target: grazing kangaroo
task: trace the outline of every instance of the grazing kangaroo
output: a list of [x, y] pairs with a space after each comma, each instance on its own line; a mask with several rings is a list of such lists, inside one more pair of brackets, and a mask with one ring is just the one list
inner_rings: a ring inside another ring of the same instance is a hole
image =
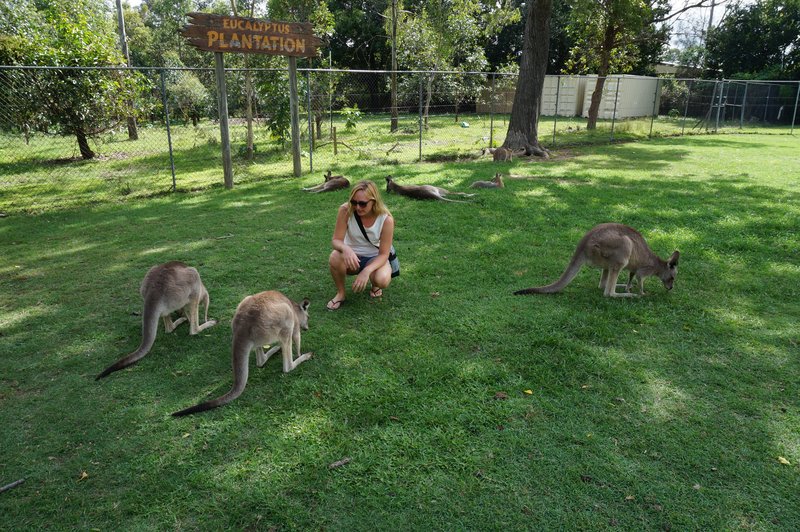
[[[165, 330], [169, 334], [180, 324], [188, 319], [190, 327], [190, 334], [194, 335], [216, 324], [216, 320], [208, 320], [209, 294], [204, 286], [196, 269], [178, 261], [174, 261], [154, 266], [148, 272], [141, 283], [140, 292], [144, 302], [142, 314], [142, 339], [139, 348], [107, 368], [97, 376], [96, 381], [111, 373], [134, 364], [146, 355], [153, 345], [157, 332], [159, 318], [163, 319]], [[199, 324], [199, 303], [205, 303], [204, 324]], [[173, 322], [170, 314], [178, 310], [183, 310], [183, 316]]]
[[[676, 249], [666, 262], [653, 253], [640, 233], [634, 229], [623, 224], [607, 223], [598, 225], [587, 232], [578, 244], [573, 256], [565, 271], [557, 281], [549, 285], [524, 289], [513, 293], [517, 295], [539, 293], [543, 294], [559, 292], [571, 282], [584, 263], [602, 270], [599, 287], [604, 289], [604, 295], [612, 297], [627, 297], [637, 295], [630, 292], [631, 284], [636, 277], [639, 281], [640, 295], [644, 295], [644, 279], [649, 276], [659, 276], [667, 290], [671, 290], [676, 277], [679, 253]], [[624, 269], [631, 271], [627, 285], [617, 285], [618, 274]], [[617, 286], [625, 286], [626, 292], [616, 293]]]
[[461, 192], [451, 192], [443, 188], [430, 185], [411, 185], [405, 186], [396, 184], [390, 174], [385, 177], [387, 184], [386, 192], [394, 192], [411, 198], [423, 200], [437, 200], [455, 202], [462, 202], [464, 201], [453, 200], [446, 197], [448, 195], [457, 195], [465, 197], [471, 197], [475, 195]]
[[[220, 397], [171, 414], [178, 417], [209, 410], [226, 404], [236, 399], [244, 391], [248, 378], [250, 352], [255, 349], [258, 368], [262, 367], [273, 353], [281, 349], [283, 360], [283, 372], [287, 373], [312, 356], [311, 352], [300, 355], [301, 330], [308, 330], [308, 314], [309, 300], [305, 299], [300, 303], [293, 302], [278, 291], [267, 291], [245, 297], [238, 306], [232, 321], [233, 338], [232, 343], [232, 361], [234, 381], [232, 389]], [[264, 347], [274, 341], [281, 342], [264, 353]], [[292, 343], [296, 344], [297, 358], [292, 359]]]
[[303, 188], [302, 190], [307, 192], [316, 193], [332, 191], [344, 188], [350, 188], [350, 182], [345, 177], [340, 175], [334, 176], [331, 175], [330, 169], [324, 176], [324, 182], [321, 184], [313, 187]]
[[471, 184], [469, 188], [504, 188], [504, 184], [503, 179], [500, 173], [496, 173], [495, 177], [490, 181], [476, 181]]

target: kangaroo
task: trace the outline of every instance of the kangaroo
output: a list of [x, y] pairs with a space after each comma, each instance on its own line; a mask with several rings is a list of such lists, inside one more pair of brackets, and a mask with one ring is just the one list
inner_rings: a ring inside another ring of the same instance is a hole
[[[96, 380], [106, 377], [111, 373], [134, 364], [146, 355], [153, 345], [157, 332], [159, 317], [163, 319], [165, 330], [169, 334], [179, 325], [188, 319], [190, 327], [190, 334], [194, 335], [216, 324], [217, 320], [208, 320], [209, 295], [196, 269], [178, 261], [173, 261], [163, 264], [154, 266], [147, 272], [140, 286], [140, 293], [144, 302], [142, 314], [142, 340], [137, 350], [122, 358], [99, 374]], [[201, 302], [205, 305], [204, 323], [199, 325], [199, 306]], [[173, 322], [171, 314], [181, 309], [184, 315]]]
[[471, 197], [475, 195], [461, 192], [451, 192], [443, 188], [430, 185], [411, 185], [405, 186], [396, 184], [390, 174], [385, 177], [387, 184], [386, 192], [394, 192], [414, 199], [427, 200], [427, 199], [454, 202], [462, 202], [464, 201], [453, 200], [446, 197], [448, 195], [459, 195], [465, 197]]
[[350, 188], [350, 182], [345, 177], [340, 175], [334, 176], [331, 175], [330, 169], [324, 176], [324, 182], [321, 184], [313, 187], [303, 188], [302, 190], [307, 192], [316, 193], [332, 191], [344, 188]]
[[[677, 275], [677, 266], [680, 254], [676, 249], [666, 262], [653, 253], [640, 233], [634, 229], [623, 224], [605, 223], [596, 226], [587, 232], [578, 244], [572, 258], [565, 271], [557, 281], [549, 285], [525, 289], [514, 292], [515, 295], [539, 293], [545, 294], [559, 292], [571, 282], [585, 263], [602, 270], [599, 287], [604, 289], [604, 295], [611, 297], [624, 297], [644, 295], [644, 281], [647, 276], [659, 276], [667, 290], [671, 290]], [[624, 268], [631, 272], [627, 285], [617, 284], [618, 275]], [[639, 294], [630, 293], [630, 288], [635, 278], [639, 281]], [[627, 288], [625, 293], [616, 293], [617, 286]]]
[[498, 148], [489, 150], [493, 156], [493, 161], [513, 161], [513, 152], [511, 149], [503, 147], [498, 147]]
[[504, 184], [503, 179], [500, 173], [496, 173], [495, 177], [490, 181], [476, 181], [471, 184], [469, 188], [504, 188]]
[[[300, 303], [293, 302], [278, 291], [267, 291], [245, 297], [238, 306], [232, 321], [233, 338], [232, 343], [232, 361], [234, 381], [232, 389], [220, 397], [171, 414], [179, 417], [212, 409], [226, 404], [238, 398], [244, 390], [248, 379], [250, 352], [255, 348], [257, 367], [262, 367], [272, 354], [282, 349], [283, 373], [289, 373], [301, 363], [311, 358], [313, 353], [300, 354], [301, 330], [308, 330], [308, 314], [309, 300], [305, 299]], [[264, 353], [264, 346], [276, 341], [281, 342]], [[292, 343], [296, 344], [297, 358], [292, 359]]]

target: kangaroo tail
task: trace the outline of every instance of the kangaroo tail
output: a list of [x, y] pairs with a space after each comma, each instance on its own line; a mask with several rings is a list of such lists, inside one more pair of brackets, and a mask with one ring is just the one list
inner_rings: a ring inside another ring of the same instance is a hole
[[574, 278], [580, 270], [585, 261], [581, 252], [579, 246], [567, 267], [558, 280], [551, 284], [538, 287], [533, 287], [516, 291], [515, 290], [514, 295], [543, 294], [557, 293], [567, 286]]
[[244, 341], [238, 340], [234, 337], [232, 352], [232, 362], [234, 377], [234, 384], [230, 391], [219, 397], [173, 413], [172, 417], [180, 417], [213, 409], [226, 404], [234, 400], [240, 396], [244, 390], [247, 384], [249, 368], [249, 354], [253, 347], [253, 342], [248, 340]]
[[145, 301], [142, 316], [142, 339], [139, 347], [135, 351], [120, 359], [97, 375], [96, 380], [103, 378], [114, 372], [135, 364], [147, 354], [151, 348], [156, 337], [160, 313], [159, 302], [161, 301], [157, 298], [152, 298]]

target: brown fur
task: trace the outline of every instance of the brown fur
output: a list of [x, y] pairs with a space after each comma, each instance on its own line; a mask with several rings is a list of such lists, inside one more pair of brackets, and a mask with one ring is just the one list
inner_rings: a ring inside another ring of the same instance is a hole
[[327, 192], [350, 187], [350, 182], [342, 175], [332, 176], [330, 170], [323, 176], [325, 181], [321, 184], [313, 187], [303, 188], [303, 191], [314, 193]]
[[[666, 262], [653, 253], [640, 233], [631, 227], [614, 223], [599, 224], [587, 232], [578, 244], [573, 256], [565, 271], [557, 281], [549, 285], [524, 289], [513, 293], [517, 295], [539, 293], [555, 293], [560, 291], [572, 281], [584, 263], [602, 270], [600, 285], [604, 290], [604, 295], [611, 297], [622, 297], [638, 295], [630, 292], [634, 279], [638, 279], [640, 291], [639, 295], [644, 295], [644, 279], [649, 276], [659, 276], [667, 290], [672, 290], [677, 273], [679, 254], [677, 249]], [[617, 285], [618, 275], [624, 268], [630, 271], [628, 283], [624, 285]], [[625, 287], [626, 293], [616, 293], [617, 286]]]
[[[189, 321], [191, 335], [195, 335], [203, 330], [216, 324], [216, 320], [208, 320], [209, 295], [201, 280], [197, 270], [180, 262], [174, 261], [152, 267], [147, 273], [140, 286], [140, 293], [144, 302], [142, 314], [142, 338], [139, 348], [107, 368], [97, 376], [96, 381], [112, 373], [136, 363], [148, 353], [154, 342], [157, 331], [159, 316], [163, 319], [166, 332], [170, 333], [182, 322]], [[204, 323], [199, 325], [199, 306], [201, 302], [205, 305]], [[183, 311], [183, 316], [173, 322], [171, 316], [172, 312]]]
[[503, 179], [500, 173], [496, 173], [495, 177], [490, 181], [476, 181], [471, 184], [469, 188], [504, 188], [504, 184]]
[[460, 202], [457, 200], [453, 200], [446, 197], [448, 195], [457, 195], [465, 197], [471, 197], [475, 195], [461, 192], [451, 192], [443, 188], [430, 185], [409, 185], [405, 186], [396, 184], [390, 174], [385, 177], [387, 184], [386, 192], [392, 192], [415, 199], [426, 200], [435, 200], [455, 202]]
[[498, 161], [504, 162], [505, 161], [513, 161], [513, 151], [507, 148], [503, 147], [499, 147], [493, 150], [489, 149], [493, 156], [493, 161], [497, 162]]
[[[308, 330], [308, 314], [309, 300], [305, 299], [300, 303], [293, 302], [278, 291], [267, 291], [245, 297], [238, 306], [232, 321], [233, 338], [232, 343], [232, 362], [234, 381], [232, 390], [220, 397], [171, 414], [178, 417], [211, 409], [224, 405], [236, 399], [244, 390], [248, 379], [249, 367], [249, 355], [252, 350], [256, 351], [257, 366], [262, 367], [267, 361], [269, 357], [280, 349], [282, 353], [284, 374], [290, 372], [303, 362], [311, 358], [312, 353], [301, 354], [301, 330]], [[281, 342], [265, 353], [263, 347], [272, 342]], [[293, 361], [292, 350], [293, 342], [296, 347], [297, 356]]]

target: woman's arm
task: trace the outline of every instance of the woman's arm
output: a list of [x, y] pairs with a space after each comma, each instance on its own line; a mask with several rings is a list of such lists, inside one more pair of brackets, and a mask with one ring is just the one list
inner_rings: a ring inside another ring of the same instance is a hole
[[380, 236], [380, 246], [378, 256], [369, 263], [362, 271], [362, 273], [366, 273], [367, 277], [374, 271], [378, 269], [388, 262], [388, 257], [389, 257], [393, 240], [394, 224], [394, 219], [390, 214], [384, 221]]
[[348, 215], [348, 208], [347, 204], [342, 204], [338, 210], [336, 222], [332, 239], [332, 248], [342, 253], [346, 267], [349, 271], [357, 270], [359, 265], [358, 257], [352, 249], [343, 242], [347, 231]]

